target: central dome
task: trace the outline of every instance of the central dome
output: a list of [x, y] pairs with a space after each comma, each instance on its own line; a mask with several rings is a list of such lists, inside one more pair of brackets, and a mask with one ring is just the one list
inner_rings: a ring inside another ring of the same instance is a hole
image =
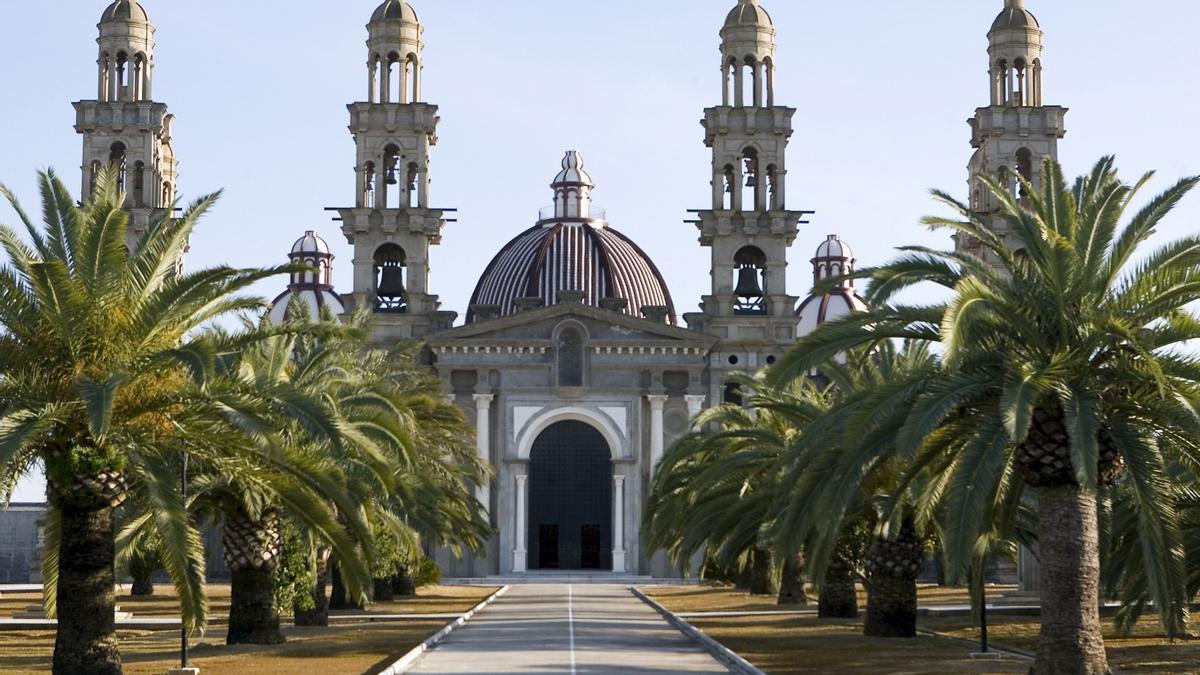
[[608, 226], [603, 217], [590, 203], [591, 180], [578, 153], [569, 152], [563, 162], [563, 170], [552, 185], [555, 190], [555, 210], [504, 246], [491, 262], [480, 279], [471, 300], [467, 323], [484, 318], [480, 309], [488, 307], [501, 316], [514, 315], [526, 298], [547, 306], [559, 303], [559, 293], [564, 291], [583, 292], [583, 303], [621, 311], [632, 316], [642, 316], [644, 307], [666, 308], [666, 322], [675, 323], [675, 313], [670, 294], [660, 273], [648, 256], [626, 236]]

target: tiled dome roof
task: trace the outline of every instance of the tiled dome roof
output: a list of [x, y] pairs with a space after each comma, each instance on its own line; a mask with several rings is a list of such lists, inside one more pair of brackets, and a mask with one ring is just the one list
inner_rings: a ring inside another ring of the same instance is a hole
[[325, 240], [313, 231], [306, 231], [304, 235], [294, 243], [290, 253], [296, 254], [305, 253], [330, 254], [330, 248]]
[[418, 23], [419, 19], [410, 4], [404, 0], [385, 0], [374, 12], [371, 18], [371, 23], [382, 21], [396, 20], [400, 20]]
[[132, 21], [150, 23], [150, 18], [144, 8], [135, 0], [115, 0], [103, 13], [100, 22], [121, 21]]
[[767, 11], [760, 6], [756, 0], [740, 0], [738, 4], [728, 15], [725, 22], [726, 27], [746, 25], [759, 25], [772, 26], [773, 22]]
[[[656, 266], [640, 248], [624, 235], [608, 227], [590, 222], [543, 222], [518, 235], [497, 254], [480, 279], [471, 300], [471, 305], [499, 306], [501, 317], [517, 312], [516, 301], [520, 298], [541, 298], [546, 306], [558, 303], [558, 291], [583, 291], [585, 303], [598, 307], [604, 298], [625, 298], [628, 302], [623, 312], [639, 317], [643, 306], [662, 306], [668, 308], [668, 322], [675, 324], [675, 313], [670, 294]], [[474, 321], [474, 315], [468, 314], [467, 323]]]
[[1021, 30], [1031, 28], [1038, 29], [1040, 25], [1034, 14], [1025, 9], [1023, 0], [1006, 0], [1006, 6], [994, 21], [990, 30], [991, 32], [1015, 29]]

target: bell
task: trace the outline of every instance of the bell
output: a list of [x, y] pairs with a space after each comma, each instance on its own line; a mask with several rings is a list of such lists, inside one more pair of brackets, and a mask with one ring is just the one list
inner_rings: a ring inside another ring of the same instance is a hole
[[397, 185], [398, 181], [396, 175], [395, 167], [388, 167], [386, 174], [385, 183], [388, 185]]
[[742, 298], [762, 298], [764, 294], [759, 281], [759, 270], [752, 266], [743, 266], [738, 271], [738, 281], [735, 291], [735, 295]]
[[757, 175], [751, 174], [747, 176], [746, 187], [753, 188], [757, 187]]
[[377, 293], [380, 298], [392, 299], [393, 298], [404, 298], [406, 291], [403, 282], [403, 271], [401, 267], [397, 266], [386, 266], [382, 268], [381, 277]]

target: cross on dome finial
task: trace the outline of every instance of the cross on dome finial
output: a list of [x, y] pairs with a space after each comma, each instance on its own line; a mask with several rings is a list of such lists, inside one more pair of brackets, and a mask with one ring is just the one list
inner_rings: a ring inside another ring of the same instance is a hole
[[1005, 6], [1008, 8], [1024, 8], [1024, 0], [1005, 0]]

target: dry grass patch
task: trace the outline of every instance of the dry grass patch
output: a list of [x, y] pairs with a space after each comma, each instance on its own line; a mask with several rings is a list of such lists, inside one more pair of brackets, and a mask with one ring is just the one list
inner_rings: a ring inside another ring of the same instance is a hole
[[[431, 586], [420, 589], [415, 597], [399, 598], [392, 602], [374, 604], [364, 611], [334, 611], [334, 615], [389, 614], [427, 614], [460, 613], [467, 611], [498, 590], [496, 587], [452, 586]], [[172, 587], [168, 585], [155, 585], [155, 595], [148, 597], [133, 597], [128, 594], [128, 586], [122, 586], [124, 593], [118, 593], [116, 603], [124, 612], [132, 612], [135, 618], [144, 617], [179, 617], [180, 607]], [[210, 621], [221, 622], [227, 620], [230, 604], [230, 584], [211, 584], [207, 586]], [[6, 618], [33, 605], [41, 605], [41, 594], [5, 594], [0, 600], [0, 617]], [[287, 614], [291, 608], [283, 608]]]
[[[225, 630], [217, 629], [194, 641], [191, 664], [209, 675], [253, 673], [257, 675], [292, 675], [296, 673], [369, 673], [381, 670], [442, 627], [443, 621], [414, 621], [401, 623], [365, 623], [333, 626], [329, 628], [284, 628], [288, 643], [272, 646], [224, 646]], [[174, 632], [118, 631], [125, 673], [129, 675], [160, 675], [178, 663], [178, 634]], [[0, 632], [0, 671], [10, 675], [34, 675], [49, 672], [55, 633], [43, 631]]]
[[[289, 641], [277, 646], [225, 645], [225, 628], [229, 605], [229, 585], [209, 585], [211, 631], [193, 641], [192, 664], [208, 674], [292, 675], [298, 673], [369, 673], [381, 670], [445, 625], [445, 619], [420, 619], [383, 623], [367, 622], [339, 623], [328, 628], [294, 627], [285, 619], [284, 633]], [[498, 590], [494, 587], [436, 586], [421, 589], [415, 597], [375, 605], [364, 612], [334, 612], [338, 617], [366, 614], [457, 614], [467, 611]], [[127, 675], [159, 675], [178, 663], [179, 640], [177, 631], [119, 630], [117, 634]], [[0, 674], [30, 675], [48, 672], [55, 638], [54, 630], [0, 632]], [[156, 586], [157, 595], [145, 599], [120, 595], [116, 604], [138, 616], [178, 616], [179, 606], [170, 586]], [[41, 602], [37, 593], [0, 597], [0, 617]]]
[[971, 646], [958, 641], [924, 636], [911, 639], [884, 639], [863, 637], [860, 620], [818, 621], [814, 616], [784, 619], [757, 617], [736, 618], [692, 620], [693, 625], [739, 654], [770, 675], [834, 673], [848, 675], [888, 673], [892, 675], [988, 674], [1027, 673], [1029, 666], [1027, 661], [1012, 659], [994, 661], [971, 659]]
[[[1173, 642], [1164, 636], [1154, 618], [1149, 617], [1138, 624], [1130, 636], [1118, 636], [1112, 618], [1101, 618], [1110, 666], [1125, 673], [1164, 673], [1193, 674], [1200, 673], [1200, 642]], [[1031, 652], [1035, 652], [1040, 625], [1036, 617], [1000, 616], [989, 616], [989, 638], [993, 642]], [[979, 629], [969, 617], [922, 618], [921, 626], [937, 631], [978, 641]]]
[[[754, 596], [727, 585], [706, 584], [699, 586], [678, 586], [644, 587], [643, 591], [673, 612], [718, 612], [794, 610], [795, 606], [778, 606], [774, 596]], [[947, 604], [966, 604], [970, 601], [967, 590], [962, 588], [941, 587], [934, 585], [920, 585], [918, 589], [918, 600], [920, 605]], [[1014, 590], [1015, 586], [989, 586], [989, 597], [997, 597], [1001, 594]], [[860, 608], [866, 606], [866, 591], [860, 586], [858, 590]], [[816, 609], [816, 593], [810, 588], [810, 608]]]

